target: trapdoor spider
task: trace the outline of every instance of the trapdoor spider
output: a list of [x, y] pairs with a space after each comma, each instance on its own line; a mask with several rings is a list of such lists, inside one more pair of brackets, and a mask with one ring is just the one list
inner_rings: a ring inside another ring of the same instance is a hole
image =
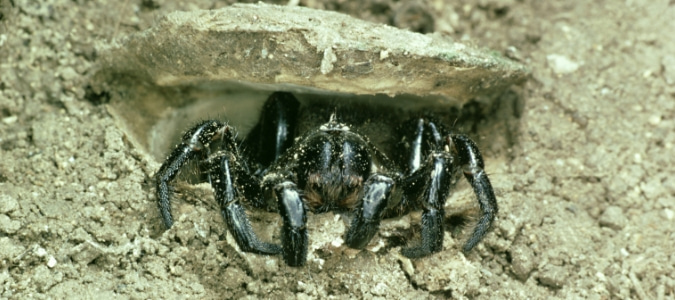
[[[378, 230], [381, 219], [403, 215], [413, 210], [422, 210], [421, 244], [401, 249], [403, 255], [410, 258], [422, 257], [441, 250], [444, 230], [444, 205], [460, 173], [470, 182], [477, 197], [481, 213], [477, 225], [462, 250], [467, 253], [480, 242], [490, 228], [498, 210], [495, 195], [484, 169], [483, 159], [475, 143], [465, 135], [448, 133], [441, 125], [427, 117], [413, 118], [396, 138], [400, 146], [396, 157], [404, 157], [399, 169], [385, 154], [333, 113], [327, 122], [297, 136], [300, 104], [291, 93], [276, 92], [271, 95], [264, 105], [259, 122], [243, 142], [237, 141], [235, 128], [222, 122], [211, 120], [201, 122], [186, 132], [180, 144], [174, 149], [156, 174], [157, 199], [164, 224], [169, 229], [173, 223], [170, 204], [172, 190], [170, 183], [188, 160], [198, 160], [200, 169], [211, 184], [229, 230], [243, 251], [274, 255], [280, 253], [288, 266], [302, 266], [306, 261], [309, 240], [306, 225], [307, 212], [320, 213], [331, 211], [351, 212], [354, 216], [344, 239], [349, 247], [360, 249], [365, 247]], [[261, 241], [252, 229], [243, 206], [244, 201], [257, 208], [264, 208], [274, 202], [283, 221], [281, 232], [281, 246]]]

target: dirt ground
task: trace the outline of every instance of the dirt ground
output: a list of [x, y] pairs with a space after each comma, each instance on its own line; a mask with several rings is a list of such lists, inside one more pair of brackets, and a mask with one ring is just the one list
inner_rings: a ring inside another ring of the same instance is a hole
[[[228, 5], [227, 1], [192, 0], [177, 2], [158, 0], [128, 1], [0, 0], [0, 298], [100, 298], [312, 299], [316, 298], [419, 299], [454, 298], [528, 299], [561, 298], [675, 299], [675, 175], [675, 38], [675, 2], [666, 0], [588, 1], [478, 0], [420, 2], [383, 0], [355, 1], [299, 1], [299, 5], [340, 11], [369, 21], [385, 23], [423, 33], [436, 31], [502, 52], [530, 67], [533, 78], [511, 92], [517, 99], [495, 109], [489, 117], [479, 122], [474, 134], [485, 155], [486, 165], [499, 199], [500, 211], [496, 225], [480, 246], [466, 256], [458, 251], [462, 234], [447, 232], [443, 251], [427, 258], [411, 260], [401, 257], [389, 233], [415, 225], [415, 215], [387, 222], [372, 248], [359, 252], [329, 243], [344, 232], [343, 222], [333, 214], [309, 217], [313, 251], [305, 268], [288, 268], [280, 258], [241, 253], [225, 230], [217, 209], [202, 201], [174, 201], [181, 216], [169, 232], [162, 229], [150, 179], [160, 165], [131, 147], [98, 96], [86, 89], [101, 47], [152, 25], [157, 17], [176, 10], [212, 9]], [[257, 231], [270, 240], [279, 221], [263, 213], [253, 215]], [[468, 185], [460, 185], [454, 198], [472, 198]]]

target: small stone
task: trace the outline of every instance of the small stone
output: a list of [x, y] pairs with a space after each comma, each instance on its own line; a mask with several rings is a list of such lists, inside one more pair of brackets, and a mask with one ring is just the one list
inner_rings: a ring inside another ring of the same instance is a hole
[[47, 265], [49, 268], [53, 268], [55, 265], [56, 267], [57, 261], [53, 256], [49, 256], [47, 263]]
[[533, 251], [525, 245], [518, 245], [513, 248], [510, 253], [512, 258], [512, 270], [515, 276], [520, 280], [526, 280], [529, 276], [535, 266], [535, 259]]
[[9, 195], [0, 195], [0, 213], [5, 214], [11, 212], [15, 210], [19, 207], [18, 203], [16, 199]]
[[372, 294], [378, 296], [383, 296], [387, 294], [387, 291], [389, 288], [385, 283], [379, 282], [371, 291]]
[[407, 276], [411, 276], [415, 275], [415, 269], [410, 259], [406, 257], [400, 256], [399, 254], [398, 259], [401, 265], [402, 269], [406, 274]]
[[330, 48], [325, 49], [323, 58], [321, 62], [320, 70], [321, 74], [326, 74], [330, 73], [333, 69], [334, 67], [333, 63], [337, 62], [337, 57], [333, 51], [332, 48], [328, 47]]
[[603, 226], [611, 228], [615, 230], [621, 230], [626, 224], [626, 219], [621, 208], [617, 206], [611, 206], [606, 208], [600, 217], [599, 222], [600, 226]]
[[541, 284], [557, 289], [562, 288], [568, 276], [568, 271], [563, 267], [550, 265], [543, 268], [537, 278]]
[[47, 255], [47, 250], [41, 247], [37, 248], [34, 252], [36, 256], [41, 257], [45, 257], [43, 256]]
[[67, 67], [62, 70], [60, 75], [63, 80], [71, 82], [77, 78], [81, 77], [80, 76], [72, 67]]
[[655, 177], [644, 181], [640, 183], [640, 189], [644, 195], [648, 199], [652, 199], [654, 200], [662, 198], [662, 195], [667, 192], [662, 183], [660, 177]]
[[652, 125], [656, 126], [657, 125], [661, 122], [661, 116], [659, 115], [653, 115], [649, 117], [648, 122]]
[[509, 219], [506, 219], [499, 223], [498, 226], [503, 236], [508, 240], [513, 240], [517, 233], [518, 228], [514, 224], [513, 220]]
[[92, 242], [84, 242], [72, 248], [70, 256], [73, 260], [78, 262], [83, 265], [87, 265], [93, 261], [101, 255], [104, 251], [98, 245]]
[[9, 234], [13, 234], [17, 232], [21, 227], [21, 223], [20, 222], [15, 220], [11, 220], [11, 218], [6, 215], [2, 214], [0, 214], [0, 232], [3, 232]]
[[80, 243], [84, 242], [88, 240], [93, 240], [92, 236], [88, 233], [81, 227], [78, 227], [73, 231], [69, 237], [69, 239], [73, 241], [73, 242]]
[[47, 290], [50, 286], [51, 287], [55, 282], [49, 278], [52, 278], [51, 273], [47, 267], [40, 265], [42, 266], [38, 266], [34, 269], [34, 273], [32, 279], [34, 283], [38, 290], [43, 291]]
[[15, 243], [15, 241], [7, 237], [2, 237], [0, 240], [0, 264], [4, 261], [12, 261], [18, 257], [25, 250], [19, 243]]
[[662, 58], [662, 64], [664, 71], [664, 77], [666, 82], [670, 85], [675, 84], [675, 56], [671, 55], [667, 55]]
[[421, 286], [425, 286], [429, 292], [434, 293], [452, 291], [453, 295], [465, 295], [474, 294], [480, 287], [481, 271], [477, 264], [465, 259], [462, 254], [451, 251], [443, 251], [422, 260], [415, 260], [416, 275], [411, 276], [413, 283]]
[[301, 300], [310, 299], [314, 299], [308, 295], [304, 293], [299, 293], [296, 295], [296, 299]]
[[2, 119], [2, 122], [8, 125], [10, 125], [14, 123], [18, 120], [18, 117], [15, 115], [13, 116], [6, 117]]
[[575, 72], [579, 68], [579, 64], [571, 60], [565, 56], [556, 54], [552, 54], [547, 56], [548, 64], [556, 74], [566, 74]]

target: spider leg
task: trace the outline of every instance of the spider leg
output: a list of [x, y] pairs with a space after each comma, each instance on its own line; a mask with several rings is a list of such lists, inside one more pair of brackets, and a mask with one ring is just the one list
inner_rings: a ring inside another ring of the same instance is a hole
[[444, 204], [450, 192], [454, 174], [452, 157], [449, 152], [441, 151], [434, 151], [428, 158], [427, 163], [415, 173], [411, 177], [409, 183], [414, 183], [423, 186], [420, 201], [423, 209], [422, 218], [422, 229], [421, 236], [422, 240], [420, 245], [403, 248], [400, 252], [405, 256], [411, 258], [416, 258], [426, 256], [442, 249], [443, 236]]
[[284, 153], [293, 143], [297, 124], [297, 117], [300, 105], [298, 101], [291, 93], [283, 92], [276, 92], [270, 95], [263, 106], [258, 124], [251, 131], [244, 142], [249, 156], [260, 164], [258, 173], [264, 173], [266, 169]]
[[368, 179], [364, 185], [364, 192], [358, 208], [356, 210], [356, 214], [346, 234], [345, 242], [349, 247], [357, 249], [362, 249], [367, 245], [378, 230], [385, 209], [389, 200], [394, 183], [393, 179], [384, 175], [374, 174]]
[[399, 148], [405, 150], [398, 154], [401, 161], [406, 162], [401, 166], [406, 172], [407, 177], [402, 179], [396, 184], [402, 187], [403, 195], [400, 202], [392, 207], [388, 208], [385, 213], [385, 217], [398, 217], [406, 214], [415, 209], [420, 209], [419, 204], [419, 198], [422, 193], [428, 178], [424, 172], [417, 172], [424, 167], [426, 157], [436, 151], [442, 149], [444, 141], [442, 133], [443, 129], [440, 125], [436, 125], [433, 121], [426, 118], [415, 118], [404, 122], [400, 129], [402, 133], [400, 140]]
[[292, 266], [301, 266], [305, 264], [308, 250], [308, 237], [306, 225], [306, 208], [301, 198], [300, 193], [295, 184], [287, 180], [285, 180], [280, 183], [274, 185], [274, 192], [278, 200], [279, 210], [283, 220], [283, 224], [281, 232], [283, 253], [283, 258], [287, 265]]
[[[277, 254], [281, 253], [281, 247], [277, 245], [260, 241], [252, 228], [241, 202], [245, 197], [241, 192], [242, 184], [247, 184], [253, 186], [259, 186], [257, 181], [245, 183], [241, 183], [238, 179], [240, 175], [244, 175], [248, 172], [238, 162], [240, 159], [237, 152], [232, 150], [236, 150], [236, 143], [229, 127], [225, 127], [222, 149], [227, 149], [219, 152], [203, 162], [204, 166], [213, 175], [212, 186], [214, 189], [216, 199], [221, 208], [221, 213], [227, 224], [230, 232], [234, 237], [242, 251], [264, 254]], [[243, 178], [252, 179], [249, 175]]]
[[210, 143], [219, 138], [222, 134], [223, 124], [217, 121], [207, 120], [198, 124], [186, 132], [182, 139], [182, 141], [171, 153], [162, 165], [155, 176], [158, 205], [164, 224], [167, 229], [171, 227], [173, 223], [171, 211], [170, 200], [172, 192], [169, 182], [173, 180], [185, 164], [199, 155], [203, 158], [207, 157]]
[[412, 174], [420, 168], [426, 155], [430, 153], [434, 149], [439, 149], [442, 145], [442, 136], [438, 127], [433, 121], [422, 118], [414, 119], [406, 123], [414, 123], [414, 131], [412, 136], [404, 136], [404, 141], [410, 140], [409, 144], [403, 146], [407, 149], [407, 165], [403, 166], [408, 169], [408, 174]]
[[481, 216], [471, 236], [462, 248], [465, 253], [473, 249], [483, 238], [491, 227], [496, 215], [498, 211], [498, 207], [495, 195], [492, 187], [487, 175], [484, 170], [484, 162], [476, 145], [469, 137], [459, 134], [458, 135], [448, 136], [448, 138], [454, 146], [458, 155], [459, 164], [465, 177], [472, 187], [477, 197], [481, 212]]

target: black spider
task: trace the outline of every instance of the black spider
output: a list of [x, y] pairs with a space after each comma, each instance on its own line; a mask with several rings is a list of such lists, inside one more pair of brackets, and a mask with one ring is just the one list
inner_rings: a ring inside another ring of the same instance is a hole
[[[299, 103], [292, 94], [278, 92], [272, 94], [264, 105], [259, 122], [244, 141], [246, 151], [240, 151], [234, 127], [212, 120], [201, 122], [186, 132], [181, 143], [173, 150], [156, 175], [158, 204], [166, 227], [170, 228], [173, 223], [170, 206], [171, 188], [169, 184], [188, 161], [198, 159], [200, 168], [206, 175], [213, 188], [228, 228], [243, 251], [265, 254], [282, 254], [285, 262], [291, 266], [302, 266], [306, 260], [308, 245], [306, 222], [307, 212], [347, 211], [353, 213], [353, 219], [345, 237], [346, 245], [360, 250], [365, 247], [377, 231], [382, 218], [400, 216], [414, 210], [422, 209], [421, 244], [404, 248], [400, 252], [410, 258], [422, 257], [441, 250], [444, 230], [444, 206], [459, 173], [463, 173], [474, 189], [482, 215], [462, 251], [468, 252], [481, 241], [492, 224], [498, 209], [493, 190], [484, 169], [483, 159], [474, 142], [464, 135], [446, 133], [444, 129], [429, 118], [414, 118], [400, 134], [400, 151], [404, 156], [403, 171], [398, 171], [392, 162], [365, 137], [352, 130], [350, 125], [339, 122], [334, 112], [328, 122], [306, 132], [297, 138]], [[270, 202], [275, 203], [283, 221], [281, 232], [281, 246], [259, 240], [252, 228], [242, 205], [245, 200], [256, 208], [266, 208]], [[217, 152], [211, 154], [210, 147], [218, 148]]]

